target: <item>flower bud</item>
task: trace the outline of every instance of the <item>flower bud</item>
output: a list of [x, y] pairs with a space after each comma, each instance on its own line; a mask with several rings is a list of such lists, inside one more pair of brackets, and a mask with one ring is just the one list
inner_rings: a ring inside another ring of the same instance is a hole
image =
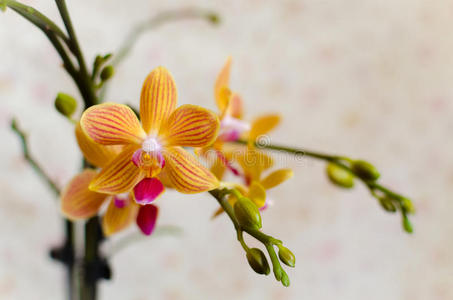
[[245, 197], [240, 197], [234, 205], [234, 212], [237, 219], [240, 225], [245, 228], [258, 229], [262, 228], [262, 222], [259, 210], [255, 204], [249, 199]]
[[286, 272], [283, 272], [281, 279], [281, 281], [283, 285], [283, 286], [288, 287], [290, 285], [290, 281], [288, 275], [287, 276]]
[[377, 170], [373, 165], [368, 162], [361, 160], [356, 160], [351, 163], [351, 167], [354, 173], [359, 177], [364, 180], [371, 181], [376, 181], [380, 176], [379, 172]]
[[401, 204], [403, 209], [406, 213], [410, 213], [411, 214], [415, 213], [415, 208], [411, 200], [407, 198], [403, 198]]
[[403, 214], [402, 218], [402, 222], [403, 228], [407, 233], [413, 233], [413, 228], [411, 223], [408, 218], [406, 214]]
[[388, 212], [396, 212], [396, 208], [392, 201], [392, 199], [388, 197], [381, 197], [378, 199], [380, 204], [382, 208]]
[[263, 274], [268, 275], [270, 272], [270, 268], [266, 258], [264, 254], [260, 249], [256, 248], [252, 248], [247, 251], [247, 252], [246, 256], [249, 264], [254, 271], [259, 274]]
[[73, 115], [77, 107], [77, 101], [71, 96], [67, 94], [63, 93], [58, 93], [54, 103], [56, 110], [62, 114], [63, 115], [69, 118]]
[[110, 79], [114, 74], [114, 67], [111, 65], [107, 65], [107, 66], [103, 68], [101, 72], [100, 77], [102, 81], [106, 81]]
[[93, 64], [94, 68], [98, 69], [104, 62], [104, 60], [102, 56], [98, 55], [95, 58], [94, 62]]
[[295, 266], [295, 257], [293, 253], [287, 248], [281, 245], [278, 246], [279, 250], [278, 254], [281, 262], [288, 266], [293, 267]]
[[220, 23], [220, 19], [218, 15], [214, 13], [209, 13], [207, 16], [209, 21], [213, 24], [215, 24], [215, 25]]
[[354, 185], [354, 177], [351, 173], [339, 166], [333, 163], [329, 163], [327, 166], [327, 173], [328, 177], [332, 183], [341, 187], [346, 188], [352, 188]]

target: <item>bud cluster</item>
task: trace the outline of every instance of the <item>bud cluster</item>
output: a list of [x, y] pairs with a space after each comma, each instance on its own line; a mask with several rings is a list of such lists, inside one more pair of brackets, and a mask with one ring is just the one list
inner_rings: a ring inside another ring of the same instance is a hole
[[362, 181], [368, 188], [371, 193], [378, 201], [381, 207], [386, 211], [392, 213], [396, 212], [400, 209], [402, 217], [402, 228], [408, 233], [412, 233], [413, 229], [408, 217], [408, 214], [413, 214], [415, 210], [411, 200], [388, 189], [378, 184], [377, 181], [380, 177], [380, 173], [374, 165], [364, 160], [355, 160], [345, 157], [337, 157], [330, 159], [330, 160], [326, 168], [326, 172], [329, 179], [333, 184], [343, 188], [354, 188], [354, 181], [356, 178]]
[[[259, 209], [255, 203], [247, 197], [245, 197], [236, 189], [225, 189], [215, 193], [210, 192], [218, 199], [222, 199], [229, 194], [235, 198], [234, 207], [223, 206], [234, 219], [238, 238], [246, 253], [246, 257], [249, 265], [257, 274], [269, 275], [271, 270], [266, 256], [264, 252], [258, 248], [249, 248], [246, 244], [243, 238], [243, 232], [247, 233], [255, 238], [265, 246], [272, 264], [272, 268], [275, 278], [285, 286], [289, 286], [290, 282], [288, 275], [283, 269], [280, 262], [290, 267], [295, 267], [295, 255], [289, 249], [284, 246], [281, 241], [263, 233], [259, 230], [262, 228], [262, 221]], [[275, 251], [274, 247], [278, 247], [278, 257]], [[219, 203], [225, 203], [221, 201]]]

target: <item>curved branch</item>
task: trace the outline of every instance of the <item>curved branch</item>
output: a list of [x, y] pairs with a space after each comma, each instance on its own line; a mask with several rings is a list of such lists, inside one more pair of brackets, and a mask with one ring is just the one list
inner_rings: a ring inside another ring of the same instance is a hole
[[21, 141], [23, 155], [25, 160], [31, 165], [34, 170], [41, 178], [45, 180], [50, 189], [54, 192], [55, 196], [59, 197], [60, 193], [60, 189], [58, 187], [53, 181], [45, 172], [36, 160], [31, 156], [28, 145], [27, 137], [24, 131], [21, 130], [18, 126], [17, 122], [14, 118], [11, 122], [11, 129], [17, 134]]
[[68, 44], [69, 40], [67, 36], [63, 32], [56, 24], [44, 15], [37, 10], [32, 7], [13, 0], [0, 0], [0, 6], [8, 7], [15, 11], [40, 29], [46, 34], [50, 32], [54, 33], [57, 36], [62, 39]]

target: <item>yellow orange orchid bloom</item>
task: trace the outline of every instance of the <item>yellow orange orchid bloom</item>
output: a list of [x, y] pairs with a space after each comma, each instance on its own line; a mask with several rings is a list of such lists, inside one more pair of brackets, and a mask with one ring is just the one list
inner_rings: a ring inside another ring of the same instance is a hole
[[198, 150], [198, 153], [208, 159], [210, 153], [214, 152], [214, 162], [211, 167], [211, 172], [215, 173], [219, 179], [228, 168], [235, 176], [240, 174], [233, 166], [234, 157], [230, 153], [237, 152], [235, 149], [245, 148], [240, 145], [235, 145], [231, 147], [226, 146], [225, 142], [233, 142], [242, 138], [248, 141], [248, 148], [253, 149], [256, 142], [264, 142], [259, 139], [268, 133], [276, 127], [280, 121], [280, 116], [277, 114], [269, 114], [261, 116], [255, 119], [250, 123], [243, 119], [243, 101], [239, 94], [231, 91], [229, 86], [231, 65], [232, 60], [229, 56], [223, 67], [217, 77], [214, 87], [214, 94], [219, 111], [220, 127], [219, 135], [216, 141], [211, 147], [207, 147]]
[[[135, 220], [138, 226], [144, 234], [149, 235], [152, 233], [155, 226], [158, 214], [158, 207], [152, 204], [140, 206], [133, 201], [133, 195], [129, 193], [114, 195], [109, 195], [89, 190], [90, 182], [99, 174], [96, 170], [87, 168], [73, 178], [63, 191], [61, 197], [61, 209], [64, 215], [71, 220], [86, 219], [96, 215], [99, 213], [104, 203], [108, 203], [107, 209], [102, 218], [102, 227], [103, 231], [106, 236], [116, 233], [127, 227]], [[89, 139], [82, 131], [78, 123], [75, 130], [76, 137], [79, 147], [88, 161], [96, 167], [103, 168], [120, 153], [121, 148], [114, 146], [105, 146], [95, 143]]]
[[216, 177], [182, 147], [206, 147], [213, 143], [217, 136], [219, 125], [218, 117], [210, 111], [195, 105], [183, 105], [176, 109], [177, 97], [177, 92], [174, 80], [168, 71], [162, 67], [158, 67], [151, 72], [145, 80], [142, 88], [140, 102], [140, 113], [141, 123], [131, 109], [126, 105], [111, 103], [106, 103], [93, 106], [87, 109], [83, 114], [80, 121], [83, 132], [95, 142], [104, 145], [123, 145], [123, 150], [103, 168], [101, 172], [94, 177], [89, 187], [93, 191], [109, 194], [119, 194], [127, 192], [133, 189], [136, 202], [140, 204], [147, 204], [152, 202], [164, 192], [164, 186], [157, 176], [164, 169], [167, 179], [176, 190], [183, 193], [197, 193], [211, 190], [217, 188], [219, 183]]

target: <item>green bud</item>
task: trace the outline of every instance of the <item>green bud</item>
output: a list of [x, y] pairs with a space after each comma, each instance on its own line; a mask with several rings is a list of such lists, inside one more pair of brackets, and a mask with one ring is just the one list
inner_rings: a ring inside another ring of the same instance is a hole
[[377, 170], [373, 165], [368, 162], [361, 160], [356, 160], [351, 163], [351, 167], [354, 173], [359, 177], [364, 180], [372, 181], [376, 181], [380, 176], [379, 172]]
[[402, 223], [404, 230], [408, 233], [413, 233], [413, 228], [411, 223], [408, 218], [406, 214], [403, 214], [402, 219]]
[[332, 183], [338, 186], [345, 188], [352, 188], [354, 185], [354, 177], [351, 173], [339, 166], [333, 163], [329, 163], [327, 166], [327, 173], [328, 177]]
[[259, 274], [263, 274], [268, 275], [270, 272], [270, 268], [267, 260], [265, 255], [264, 254], [260, 249], [256, 248], [252, 248], [247, 251], [247, 252], [246, 256], [249, 264], [254, 271]]
[[104, 55], [103, 60], [106, 61], [112, 56], [112, 53], [107, 53], [109, 54]]
[[110, 79], [114, 74], [114, 67], [111, 65], [107, 65], [106, 68], [105, 66], [101, 72], [100, 77], [102, 81], [106, 81]]
[[283, 285], [283, 286], [288, 287], [290, 285], [290, 281], [288, 275], [287, 276], [286, 272], [283, 272], [282, 274], [281, 281]]
[[104, 61], [104, 58], [102, 56], [98, 55], [95, 58], [94, 62], [93, 64], [95, 68], [99, 68]]
[[69, 118], [73, 115], [77, 107], [77, 101], [71, 96], [67, 94], [63, 93], [58, 93], [54, 103], [56, 110], [62, 114], [63, 115]]
[[5, 2], [1, 2], [0, 5], [0, 10], [4, 12], [5, 10], [6, 12], [7, 6]]
[[392, 199], [388, 197], [380, 197], [378, 200], [383, 209], [389, 212], [396, 212], [396, 208], [392, 201]]
[[288, 266], [293, 267], [295, 266], [295, 257], [293, 253], [287, 248], [281, 245], [278, 246], [279, 250], [278, 254], [280, 259], [284, 264]]
[[403, 209], [406, 213], [410, 213], [411, 214], [415, 213], [415, 208], [411, 200], [407, 198], [403, 198], [401, 204]]
[[220, 19], [218, 15], [214, 13], [209, 13], [207, 16], [209, 21], [214, 24], [216, 24], [216, 25], [220, 23]]
[[237, 219], [241, 226], [245, 228], [258, 229], [262, 228], [262, 222], [259, 210], [255, 204], [249, 199], [245, 197], [240, 197], [234, 205], [234, 212]]

